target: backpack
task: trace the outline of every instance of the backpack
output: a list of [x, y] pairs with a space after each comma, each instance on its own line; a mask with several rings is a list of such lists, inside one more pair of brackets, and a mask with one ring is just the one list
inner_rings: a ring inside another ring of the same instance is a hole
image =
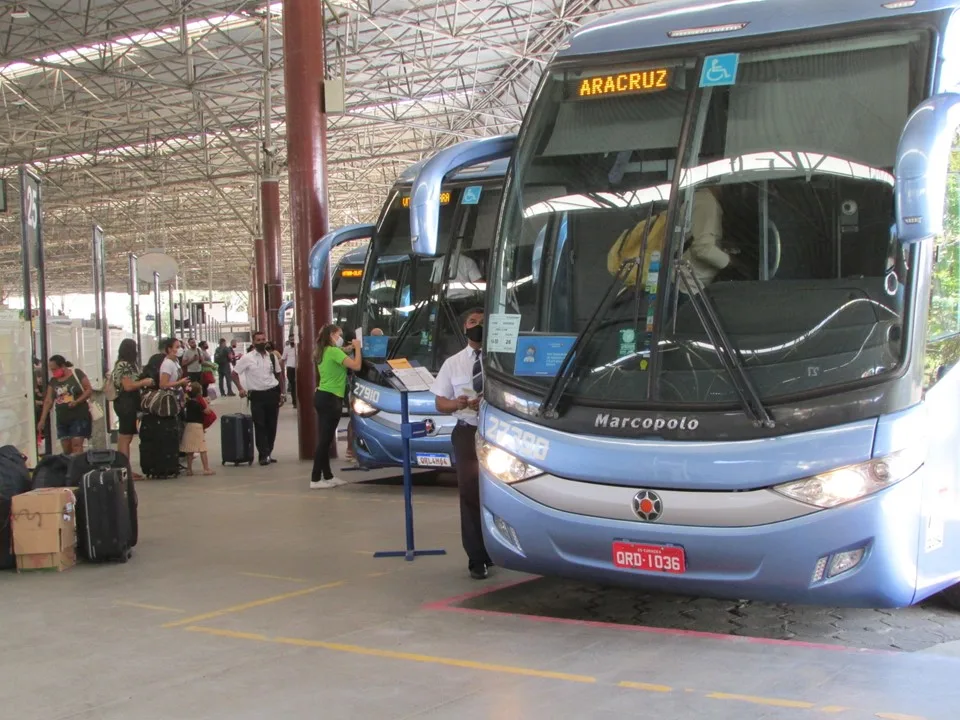
[[55, 454], [44, 457], [37, 465], [33, 474], [33, 484], [35, 489], [46, 488], [70, 487], [70, 458], [64, 455]]
[[[638, 257], [642, 247], [648, 224], [650, 225], [649, 233], [646, 239], [646, 246], [642, 263], [643, 271], [643, 277], [646, 279], [654, 253], [662, 254], [666, 235], [666, 213], [662, 213], [639, 222], [634, 228], [623, 232], [608, 252], [607, 267], [611, 275], [616, 275], [624, 262]], [[634, 265], [627, 273], [624, 281], [624, 286], [628, 287], [636, 285], [638, 281], [638, 268]]]
[[11, 445], [0, 446], [0, 497], [8, 499], [31, 490], [31, 479], [24, 457], [17, 448]]
[[114, 368], [105, 379], [103, 387], [103, 391], [106, 398], [109, 402], [115, 402], [120, 395], [121, 385], [118, 381], [117, 372], [117, 367]]

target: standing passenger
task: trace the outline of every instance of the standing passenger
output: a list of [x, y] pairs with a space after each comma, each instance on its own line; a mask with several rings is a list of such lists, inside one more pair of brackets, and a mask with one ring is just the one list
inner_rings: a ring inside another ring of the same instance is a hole
[[281, 358], [286, 368], [287, 384], [287, 388], [291, 395], [293, 408], [297, 409], [297, 387], [296, 383], [297, 377], [297, 349], [294, 340], [291, 338], [286, 344]]
[[493, 564], [486, 550], [483, 538], [479, 489], [479, 466], [475, 445], [478, 421], [478, 411], [483, 392], [482, 355], [484, 312], [481, 308], [465, 312], [463, 325], [468, 344], [464, 349], [447, 359], [442, 366], [431, 389], [436, 398], [435, 403], [438, 412], [453, 414], [458, 420], [451, 437], [455, 455], [460, 502], [462, 544], [468, 557], [468, 569], [472, 578], [480, 580], [488, 577], [488, 570]]
[[79, 454], [83, 452], [84, 442], [92, 436], [92, 421], [88, 401], [93, 392], [92, 387], [86, 375], [80, 370], [75, 368], [62, 355], [52, 355], [49, 360], [48, 367], [51, 375], [38, 426], [38, 432], [43, 432], [50, 409], [55, 405], [56, 431], [64, 454]]
[[[272, 456], [276, 437], [279, 409], [285, 399], [281, 385], [279, 364], [274, 354], [267, 352], [267, 344], [265, 332], [256, 331], [253, 337], [253, 350], [242, 356], [236, 363], [233, 374], [233, 379], [241, 398], [249, 396], [251, 412], [255, 430], [254, 437], [258, 453], [259, 465], [264, 466], [277, 462]], [[241, 375], [244, 379], [241, 384]]]
[[[110, 380], [118, 393], [113, 403], [118, 422], [117, 451], [125, 456], [129, 462], [132, 440], [138, 433], [137, 429], [141, 390], [152, 387], [155, 382], [149, 378], [140, 379], [141, 371], [139, 364], [137, 343], [128, 337], [120, 343], [117, 361], [111, 373]], [[134, 473], [134, 480], [143, 480], [142, 476]]]
[[324, 489], [336, 487], [346, 482], [334, 476], [330, 464], [330, 448], [335, 439], [340, 419], [347, 380], [346, 369], [359, 370], [362, 366], [360, 339], [352, 340], [353, 356], [349, 357], [343, 350], [343, 331], [337, 324], [328, 324], [320, 331], [314, 356], [319, 380], [313, 403], [318, 416], [318, 439], [310, 485], [310, 489]]

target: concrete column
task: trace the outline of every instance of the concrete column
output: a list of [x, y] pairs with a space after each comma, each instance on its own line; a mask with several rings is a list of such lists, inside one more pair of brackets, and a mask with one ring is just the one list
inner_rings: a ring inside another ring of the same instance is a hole
[[279, 183], [276, 178], [262, 180], [260, 188], [261, 192], [261, 217], [263, 234], [265, 303], [265, 323], [262, 327], [276, 347], [280, 348], [284, 342], [282, 325], [278, 322], [278, 314], [282, 299], [281, 255], [280, 251], [281, 225]]
[[284, 67], [289, 183], [294, 269], [293, 274], [298, 330], [298, 395], [299, 453], [302, 461], [313, 457], [317, 439], [317, 427], [312, 397], [316, 383], [312, 355], [318, 330], [332, 319], [330, 283], [326, 283], [323, 291], [313, 291], [308, 284], [308, 260], [312, 245], [328, 231], [328, 219], [326, 162], [326, 120], [323, 103], [325, 41], [321, 0], [283, 0]]
[[270, 250], [266, 246], [265, 233], [261, 233], [261, 237], [257, 238], [255, 242], [255, 252], [253, 268], [253, 287], [256, 300], [256, 309], [255, 320], [252, 325], [252, 333], [261, 330], [266, 331], [266, 307], [264, 290], [266, 282], [266, 257]]

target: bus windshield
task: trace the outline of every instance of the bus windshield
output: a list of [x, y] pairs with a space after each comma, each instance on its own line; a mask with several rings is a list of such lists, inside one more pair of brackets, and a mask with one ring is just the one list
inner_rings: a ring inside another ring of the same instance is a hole
[[336, 265], [332, 285], [332, 300], [333, 322], [345, 330], [356, 330], [356, 310], [363, 271], [363, 263], [341, 261]]
[[[709, 304], [762, 400], [818, 391], [895, 370], [904, 357], [903, 326], [912, 279], [911, 256], [893, 238], [894, 162], [899, 137], [910, 112], [924, 97], [931, 39], [927, 33], [901, 32], [702, 58], [692, 56], [626, 65], [561, 65], [547, 73], [530, 113], [513, 171], [497, 248], [491, 312], [521, 316], [516, 352], [487, 352], [492, 369], [546, 389], [573, 339], [591, 323], [591, 340], [577, 350], [567, 393], [574, 402], [731, 404], [737, 401], [735, 383], [711, 341], [699, 308]], [[546, 338], [554, 358], [537, 359]], [[603, 314], [593, 317], [609, 290]]]
[[445, 188], [440, 211], [437, 255], [433, 257], [412, 256], [409, 219], [410, 211], [404, 193], [396, 194], [377, 231], [367, 264], [368, 271], [363, 279], [363, 333], [368, 334], [376, 328], [391, 338], [389, 356], [414, 360], [435, 373], [443, 361], [463, 347], [460, 314], [471, 308], [483, 307], [485, 299], [487, 265], [501, 193], [499, 180], [496, 186], [483, 185]]

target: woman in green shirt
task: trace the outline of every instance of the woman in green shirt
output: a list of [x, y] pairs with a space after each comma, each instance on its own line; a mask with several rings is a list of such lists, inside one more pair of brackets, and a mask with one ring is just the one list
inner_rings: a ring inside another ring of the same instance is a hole
[[318, 416], [319, 435], [310, 484], [310, 489], [324, 489], [340, 486], [345, 482], [334, 476], [330, 466], [330, 447], [335, 438], [347, 383], [347, 369], [358, 371], [362, 366], [360, 339], [352, 340], [353, 355], [349, 356], [341, 349], [343, 345], [343, 331], [337, 324], [329, 324], [322, 329], [318, 337], [314, 357], [319, 381], [314, 398], [314, 406]]

